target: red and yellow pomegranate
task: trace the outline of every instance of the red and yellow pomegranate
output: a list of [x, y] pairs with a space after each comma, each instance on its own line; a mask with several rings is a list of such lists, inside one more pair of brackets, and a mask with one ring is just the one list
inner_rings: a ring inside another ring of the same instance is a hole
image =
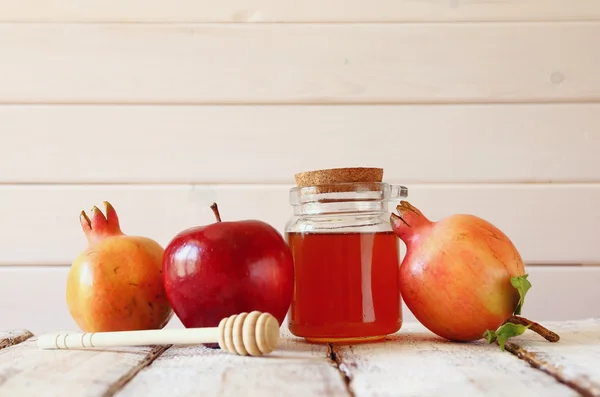
[[173, 313], [164, 289], [162, 275], [162, 261], [164, 250], [157, 242], [147, 237], [126, 235], [121, 230], [117, 213], [110, 203], [105, 202], [106, 217], [97, 207], [93, 208], [89, 218], [83, 210], [80, 215], [80, 222], [88, 242], [88, 247], [76, 257], [70, 268], [67, 279], [66, 298], [69, 311], [76, 324], [85, 332], [118, 331], [154, 329], [163, 328], [169, 321]]
[[470, 341], [481, 339], [487, 330], [494, 331], [514, 315], [519, 313], [518, 306], [522, 304], [519, 291], [511, 282], [521, 281], [513, 278], [526, 275], [522, 259], [516, 247], [504, 233], [489, 222], [476, 216], [465, 214], [452, 215], [437, 222], [432, 222], [415, 207], [406, 201], [401, 201], [397, 207], [398, 215], [392, 214], [390, 219], [393, 230], [406, 245], [407, 251], [400, 268], [400, 290], [405, 303], [420, 323], [437, 335], [452, 341]]

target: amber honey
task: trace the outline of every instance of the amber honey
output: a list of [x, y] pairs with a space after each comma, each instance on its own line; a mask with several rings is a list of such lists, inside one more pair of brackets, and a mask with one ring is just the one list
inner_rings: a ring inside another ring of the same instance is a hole
[[360, 342], [378, 340], [401, 329], [402, 320], [401, 301], [398, 277], [400, 256], [399, 247], [399, 239], [392, 231], [373, 232], [330, 233], [326, 232], [310, 233], [288, 232], [286, 236], [294, 258], [295, 274], [295, 292], [289, 315], [289, 329], [293, 334], [314, 342]]

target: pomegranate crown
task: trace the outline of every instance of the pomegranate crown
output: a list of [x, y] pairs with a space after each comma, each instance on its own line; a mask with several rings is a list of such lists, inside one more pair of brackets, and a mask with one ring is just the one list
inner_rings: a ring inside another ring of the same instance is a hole
[[408, 244], [413, 238], [418, 229], [424, 226], [430, 225], [432, 222], [417, 208], [405, 200], [401, 200], [399, 205], [396, 208], [398, 214], [392, 213], [390, 215], [390, 222], [394, 233], [406, 243]]
[[80, 223], [89, 243], [97, 241], [107, 237], [123, 234], [120, 227], [118, 216], [113, 206], [108, 201], [104, 201], [106, 217], [98, 207], [94, 206], [91, 211], [89, 216], [82, 210], [80, 214]]

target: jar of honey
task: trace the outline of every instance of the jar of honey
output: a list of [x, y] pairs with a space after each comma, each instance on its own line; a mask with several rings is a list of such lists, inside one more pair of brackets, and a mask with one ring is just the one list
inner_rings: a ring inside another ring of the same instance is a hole
[[328, 172], [343, 170], [351, 175], [373, 169], [335, 169], [315, 172], [317, 177], [312, 177], [313, 184], [308, 183], [292, 188], [290, 192], [290, 202], [293, 207], [293, 216], [286, 225], [285, 236], [293, 256], [295, 272], [295, 285], [293, 298], [288, 317], [288, 325], [291, 333], [311, 342], [322, 343], [355, 343], [379, 340], [401, 329], [402, 323], [402, 306], [399, 288], [400, 240], [392, 231], [389, 218], [388, 202], [407, 196], [407, 188], [376, 181], [354, 178], [351, 182], [345, 181], [339, 182], [339, 178], [327, 178]]

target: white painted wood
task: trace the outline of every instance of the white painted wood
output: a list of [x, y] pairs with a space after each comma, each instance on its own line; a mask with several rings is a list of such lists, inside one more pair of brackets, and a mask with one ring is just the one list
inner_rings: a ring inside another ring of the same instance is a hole
[[[355, 165], [371, 165], [384, 167], [386, 180], [405, 183], [440, 182], [600, 182], [600, 104], [563, 104], [552, 105], [328, 106], [6, 106], [0, 106], [3, 135], [0, 151], [0, 181], [12, 183], [72, 183], [114, 182], [123, 183], [293, 183], [295, 173], [311, 169]], [[310, 145], [310, 156], [306, 156], [308, 141]]]
[[557, 343], [549, 344], [534, 333], [527, 332], [517, 338], [512, 338], [511, 341], [525, 351], [519, 351], [525, 360], [554, 376], [561, 381], [572, 385], [586, 391], [588, 396], [600, 396], [600, 368], [598, 364], [600, 360], [600, 316], [582, 321], [548, 322], [543, 325], [559, 334], [562, 339]]
[[548, 396], [579, 396], [576, 392], [545, 374], [528, 366], [525, 362], [517, 359], [510, 353], [501, 351], [496, 345], [489, 345], [483, 341], [468, 344], [447, 342], [437, 337], [418, 324], [413, 324], [405, 327], [397, 334], [389, 338], [385, 343], [360, 345], [335, 348], [339, 360], [351, 379], [350, 385], [356, 397], [408, 395], [413, 396], [431, 396], [435, 395], [454, 396], [496, 396], [519, 395], [547, 397]]
[[[65, 299], [67, 267], [5, 267], [0, 268], [0, 329], [25, 328], [37, 335], [65, 330], [77, 330], [78, 328], [69, 315]], [[531, 266], [527, 269], [533, 286], [527, 295], [523, 313], [526, 317], [539, 321], [564, 320], [576, 320], [591, 317], [600, 317], [600, 307], [589, 303], [600, 301], [600, 267], [565, 267]], [[408, 323], [417, 321], [411, 312], [403, 304], [403, 319]], [[184, 327], [177, 317], [173, 316], [166, 328], [176, 329]]]
[[[68, 265], [87, 245], [78, 217], [81, 210], [89, 211], [94, 205], [101, 206], [104, 200], [111, 201], [120, 216], [124, 233], [149, 236], [164, 246], [178, 233], [186, 228], [214, 222], [215, 218], [209, 207], [213, 201], [218, 202], [223, 220], [260, 219], [270, 224], [283, 234], [286, 223], [294, 212], [288, 201], [289, 185], [148, 185], [126, 186], [92, 185], [5, 185], [0, 187], [0, 220], [0, 265]], [[600, 247], [597, 243], [597, 237], [600, 233], [600, 212], [596, 210], [600, 197], [600, 184], [582, 185], [572, 184], [562, 185], [408, 185], [409, 200], [433, 220], [439, 220], [454, 213], [471, 213], [484, 218], [495, 224], [511, 238], [527, 264], [600, 264]], [[398, 201], [391, 201], [389, 211], [395, 210]]]
[[348, 396], [343, 379], [329, 360], [327, 346], [306, 344], [290, 338], [289, 334], [281, 340], [280, 347], [268, 356], [262, 357], [242, 357], [230, 355], [218, 349], [209, 349], [205, 347], [175, 346], [169, 349], [148, 367], [142, 371], [116, 395], [116, 397], [143, 396], [162, 396], [167, 395], [174, 397], [194, 395], [235, 396], [242, 395], [267, 397], [272, 396]]
[[579, 320], [591, 317], [600, 317], [600, 307], [589, 302], [600, 302], [600, 267], [530, 266], [526, 269], [533, 287], [527, 293], [522, 315], [536, 321], [556, 321]]
[[274, 25], [72, 24], [0, 24], [0, 52], [4, 61], [0, 63], [0, 102], [40, 103], [334, 103], [479, 102], [584, 101], [600, 99], [600, 41], [600, 23], [559, 23], [514, 24], [499, 23], [490, 25], [472, 24], [367, 24], [362, 26], [289, 24]]
[[143, 367], [147, 365], [166, 348], [162, 347], [122, 347], [112, 350], [41, 350], [36, 346], [35, 337], [15, 346], [0, 350], [0, 395], [4, 396], [35, 397], [42, 395], [49, 397], [71, 395], [86, 397], [110, 396]]
[[33, 336], [31, 332], [25, 329], [13, 329], [11, 330], [0, 330], [0, 349], [2, 349], [22, 342], [28, 339]]
[[565, 322], [548, 322], [544, 324], [562, 337], [558, 343], [549, 343], [530, 331], [509, 341], [506, 353], [482, 340], [469, 344], [448, 342], [436, 336], [417, 323], [405, 324], [403, 328], [384, 342], [349, 346], [334, 346], [332, 356], [325, 345], [308, 344], [293, 336], [283, 326], [281, 346], [269, 356], [256, 358], [233, 356], [219, 349], [211, 349], [204, 346], [174, 346], [167, 349], [160, 347], [50, 351], [37, 349], [35, 337], [0, 351], [0, 392], [7, 395], [32, 396], [42, 395], [55, 396], [69, 394], [88, 396], [186, 396], [191, 394], [228, 395], [244, 394], [266, 396], [276, 395], [381, 396], [395, 395], [428, 396], [442, 393], [447, 396], [495, 396], [516, 395], [539, 396], [595, 396], [600, 394], [597, 360], [600, 353], [600, 318]]
[[283, 22], [344, 22], [367, 21], [387, 22], [400, 21], [490, 21], [523, 20], [541, 21], [556, 20], [600, 20], [600, 7], [595, 0], [516, 0], [493, 2], [483, 0], [465, 1], [445, 0], [441, 1], [429, 0], [399, 2], [394, 0], [376, 0], [367, 4], [359, 0], [334, 0], [323, 3], [317, 0], [299, 2], [271, 0], [255, 0], [251, 1], [227, 0], [216, 2], [205, 0], [175, 0], [167, 2], [156, 0], [99, 1], [91, 0], [57, 0], [50, 3], [40, 0], [0, 0], [0, 21], [79, 21], [102, 22], [108, 21], [155, 22], [236, 22], [240, 23]]

